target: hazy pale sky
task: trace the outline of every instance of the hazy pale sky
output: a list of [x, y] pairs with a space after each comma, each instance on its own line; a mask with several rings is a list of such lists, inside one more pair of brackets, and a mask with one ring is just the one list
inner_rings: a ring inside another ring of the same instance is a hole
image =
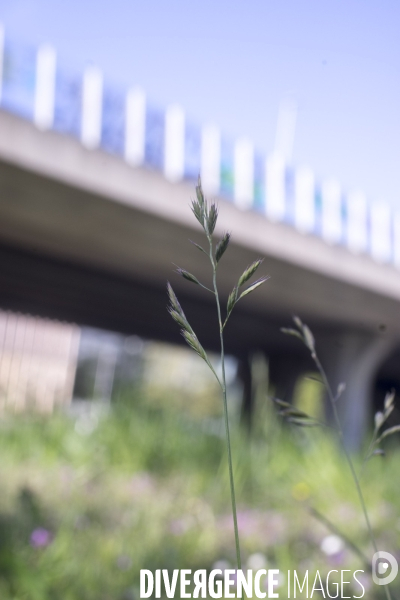
[[46, 0], [0, 0], [0, 17], [9, 35], [24, 42], [51, 42], [64, 58], [80, 69], [90, 60], [101, 67], [108, 79], [124, 85], [140, 84], [157, 105], [179, 102], [191, 117], [200, 122], [213, 122], [233, 136], [244, 135], [252, 139], [261, 151], [271, 151], [274, 145], [279, 105], [285, 97], [295, 98], [298, 109], [293, 155], [294, 164], [311, 166], [319, 179], [326, 176], [338, 177], [346, 190], [361, 189], [373, 201], [386, 200], [400, 209], [400, 3], [393, 1], [347, 0], [325, 1], [303, 0], [262, 1], [156, 0], [96, 0], [57, 2]]

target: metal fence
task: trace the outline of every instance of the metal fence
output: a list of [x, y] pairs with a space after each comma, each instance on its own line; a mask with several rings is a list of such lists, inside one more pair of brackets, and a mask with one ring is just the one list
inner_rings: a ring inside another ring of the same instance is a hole
[[4, 410], [20, 411], [26, 409], [32, 409], [50, 413], [54, 408], [67, 405], [71, 401], [77, 362], [80, 334], [80, 330], [77, 326], [65, 324], [45, 319], [0, 311], [0, 413]]

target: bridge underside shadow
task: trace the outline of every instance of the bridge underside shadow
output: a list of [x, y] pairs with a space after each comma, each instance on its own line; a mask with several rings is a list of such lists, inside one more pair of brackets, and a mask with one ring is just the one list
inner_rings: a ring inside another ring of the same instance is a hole
[[[8, 245], [0, 244], [0, 307], [6, 309], [114, 331], [126, 334], [135, 334], [148, 338], [173, 343], [185, 343], [179, 334], [178, 327], [168, 314], [167, 309], [168, 298], [165, 286], [155, 285], [146, 281], [114, 274], [97, 268], [88, 267]], [[272, 316], [261, 315], [252, 309], [247, 311], [238, 306], [226, 329], [225, 338], [227, 352], [238, 357], [243, 356], [254, 350], [263, 350], [267, 353], [276, 352], [296, 355], [296, 342], [285, 338], [280, 331], [281, 323]], [[197, 297], [184, 292], [180, 288], [178, 295], [191, 325], [199, 334], [202, 344], [211, 351], [219, 352], [219, 336], [215, 303], [212, 296]], [[171, 284], [178, 277], [171, 271]]]
[[[0, 306], [5, 309], [118, 332], [176, 344], [185, 344], [176, 325], [168, 314], [166, 288], [138, 279], [114, 274], [101, 269], [88, 267], [69, 261], [52, 258], [40, 253], [0, 244]], [[342, 405], [342, 412], [351, 446], [357, 446], [373, 409], [381, 408], [383, 392], [392, 387], [400, 389], [399, 357], [400, 351], [385, 344], [385, 338], [372, 338], [360, 333], [356, 336], [336, 329], [330, 331], [315, 323], [313, 328], [333, 386], [344, 380], [350, 383], [349, 393], [354, 397], [349, 410], [347, 399]], [[226, 331], [226, 352], [238, 358], [245, 391], [243, 411], [247, 420], [251, 420], [252, 396], [250, 357], [255, 351], [264, 353], [269, 359], [271, 381], [278, 395], [289, 399], [299, 376], [316, 369], [307, 351], [298, 340], [282, 334], [279, 327], [289, 324], [279, 322], [277, 317], [258, 314], [254, 309], [246, 311], [238, 305]], [[219, 340], [215, 304], [206, 296], [200, 299], [179, 289], [179, 297], [189, 320], [207, 350], [219, 352]], [[371, 407], [365, 402], [368, 396], [368, 385], [374, 387]], [[357, 376], [357, 363], [361, 365]], [[365, 368], [370, 376], [365, 376]]]

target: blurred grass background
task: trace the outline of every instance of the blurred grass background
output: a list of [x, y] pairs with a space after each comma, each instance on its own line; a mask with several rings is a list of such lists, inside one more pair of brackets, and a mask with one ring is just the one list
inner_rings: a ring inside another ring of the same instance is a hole
[[[0, 600], [127, 600], [139, 598], [139, 569], [205, 568], [235, 566], [235, 554], [223, 426], [217, 389], [210, 389], [205, 409], [201, 411], [196, 393], [179, 394], [155, 385], [145, 390], [140, 386], [119, 390], [110, 406], [92, 402], [75, 414], [56, 413], [47, 416], [35, 414], [4, 415], [0, 422]], [[361, 560], [329, 527], [310, 513], [311, 507], [318, 510], [352, 539], [369, 558], [373, 554], [346, 463], [326, 430], [286, 427], [274, 413], [274, 408], [263, 390], [258, 394], [252, 436], [239, 426], [238, 412], [232, 402], [233, 451], [242, 549], [245, 567], [281, 569], [283, 580], [287, 569], [326, 573], [331, 569], [366, 569]], [[400, 546], [399, 477], [400, 452], [393, 441], [386, 457], [376, 457], [368, 463], [363, 478], [363, 487], [379, 546], [395, 554]], [[318, 382], [303, 380], [296, 391], [297, 403], [312, 409], [321, 393]], [[367, 592], [365, 598], [378, 598], [376, 586]], [[364, 574], [363, 585], [370, 587], [369, 575]], [[360, 595], [359, 586], [352, 593]]]

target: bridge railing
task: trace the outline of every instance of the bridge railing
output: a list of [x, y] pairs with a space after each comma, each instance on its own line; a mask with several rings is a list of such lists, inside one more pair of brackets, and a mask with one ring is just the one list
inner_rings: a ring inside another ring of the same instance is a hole
[[335, 179], [316, 181], [313, 171], [307, 167], [294, 168], [286, 164], [279, 154], [274, 153], [264, 156], [257, 151], [250, 140], [243, 138], [233, 140], [222, 135], [218, 127], [211, 125], [202, 126], [188, 120], [181, 106], [173, 105], [161, 110], [148, 101], [141, 88], [122, 89], [109, 84], [98, 67], [89, 65], [80, 73], [69, 69], [52, 47], [45, 45], [38, 48], [17, 44], [4, 35], [4, 29], [0, 27], [0, 107], [32, 121], [41, 130], [51, 129], [77, 137], [89, 149], [100, 148], [120, 156], [133, 166], [142, 166], [159, 170], [172, 182], [196, 178], [200, 172], [205, 190], [209, 193], [226, 197], [243, 210], [256, 210], [271, 221], [288, 223], [304, 234], [320, 236], [329, 244], [345, 245], [351, 252], [369, 254], [374, 260], [400, 267], [400, 215], [383, 202], [369, 203], [361, 191], [345, 192]]

